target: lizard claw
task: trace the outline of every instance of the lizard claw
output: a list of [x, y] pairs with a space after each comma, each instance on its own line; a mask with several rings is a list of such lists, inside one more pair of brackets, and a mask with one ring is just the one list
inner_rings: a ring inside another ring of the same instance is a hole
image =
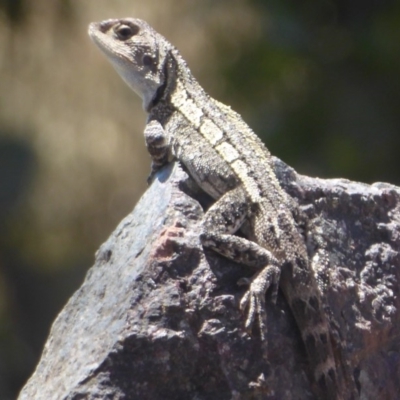
[[151, 167], [151, 171], [148, 177], [147, 178], [147, 184], [150, 185], [153, 181], [158, 172], [166, 165], [169, 163], [165, 162], [157, 162], [153, 160]]
[[161, 167], [156, 167], [153, 161], [152, 166], [152, 168], [150, 173], [148, 177], [147, 178], [147, 184], [150, 186], [154, 179], [156, 174], [160, 168]]
[[276, 302], [280, 270], [277, 266], [273, 265], [274, 266], [268, 266], [258, 273], [251, 279], [246, 278], [242, 278], [238, 281], [238, 285], [249, 284], [249, 288], [240, 301], [240, 308], [243, 312], [246, 308], [248, 311], [245, 326], [247, 330], [250, 330], [257, 317], [261, 338], [264, 342], [265, 338], [266, 323], [267, 319], [265, 300], [265, 294], [267, 290], [271, 285], [273, 286], [272, 299], [274, 303]]

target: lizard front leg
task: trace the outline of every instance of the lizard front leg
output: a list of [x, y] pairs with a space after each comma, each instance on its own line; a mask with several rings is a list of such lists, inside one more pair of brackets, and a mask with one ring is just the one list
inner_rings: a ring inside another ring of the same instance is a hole
[[209, 248], [230, 259], [261, 270], [250, 281], [249, 289], [243, 297], [241, 303], [242, 310], [248, 306], [248, 314], [245, 325], [249, 330], [257, 317], [262, 340], [265, 339], [266, 320], [265, 303], [265, 294], [269, 287], [273, 286], [273, 299], [276, 299], [280, 273], [278, 261], [270, 251], [247, 239], [233, 235], [242, 225], [245, 220], [251, 215], [251, 211], [248, 199], [243, 188], [239, 186], [223, 195], [206, 213], [203, 220], [203, 231], [200, 237], [204, 247]]
[[170, 146], [170, 136], [160, 123], [156, 120], [150, 120], [147, 124], [144, 131], [145, 142], [149, 153], [152, 159], [151, 172], [147, 180], [149, 184], [150, 183], [155, 173], [161, 168], [169, 162]]

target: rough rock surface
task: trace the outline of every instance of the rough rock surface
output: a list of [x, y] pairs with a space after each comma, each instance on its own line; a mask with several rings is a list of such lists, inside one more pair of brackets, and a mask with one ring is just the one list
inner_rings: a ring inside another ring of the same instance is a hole
[[[54, 323], [37, 369], [21, 392], [19, 399], [152, 399], [222, 399], [313, 399], [306, 355], [295, 322], [280, 292], [276, 306], [267, 300], [268, 326], [267, 343], [262, 343], [256, 328], [251, 335], [244, 330], [244, 317], [238, 306], [246, 287], [236, 285], [239, 278], [254, 274], [250, 268], [231, 262], [211, 252], [204, 252], [199, 241], [199, 222], [210, 200], [201, 193], [178, 165], [171, 165], [161, 171], [130, 215], [125, 218], [97, 253], [95, 265], [90, 269], [82, 286], [72, 297]], [[299, 203], [301, 212], [296, 218], [308, 244], [309, 254], [318, 280], [334, 334], [335, 346], [349, 374], [355, 380], [361, 399], [400, 399], [400, 309], [399, 299], [400, 265], [400, 189], [389, 184], [377, 183], [370, 186], [341, 179], [323, 180], [301, 176], [275, 158], [277, 173], [284, 189]]]

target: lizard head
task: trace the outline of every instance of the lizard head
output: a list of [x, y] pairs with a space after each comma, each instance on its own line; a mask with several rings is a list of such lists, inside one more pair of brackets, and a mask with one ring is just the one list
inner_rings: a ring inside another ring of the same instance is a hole
[[152, 102], [156, 95], [159, 88], [163, 86], [165, 78], [164, 73], [164, 65], [167, 53], [172, 47], [162, 36], [155, 31], [145, 22], [138, 19], [127, 18], [123, 19], [111, 19], [100, 22], [90, 23], [88, 32], [90, 37], [105, 55], [122, 78], [143, 100], [143, 106], [147, 111], [151, 106]]

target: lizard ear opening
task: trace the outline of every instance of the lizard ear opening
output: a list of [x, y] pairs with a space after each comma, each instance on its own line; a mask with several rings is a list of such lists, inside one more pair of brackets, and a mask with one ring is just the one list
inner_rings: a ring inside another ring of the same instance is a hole
[[142, 61], [142, 62], [144, 66], [149, 68], [152, 73], [156, 73], [157, 71], [157, 61], [152, 57], [148, 55], [144, 55]]
[[114, 28], [114, 32], [117, 38], [122, 41], [125, 41], [129, 39], [135, 35], [139, 32], [139, 27], [136, 25], [131, 23], [129, 24], [124, 23], [126, 24], [121, 24], [117, 26]]

